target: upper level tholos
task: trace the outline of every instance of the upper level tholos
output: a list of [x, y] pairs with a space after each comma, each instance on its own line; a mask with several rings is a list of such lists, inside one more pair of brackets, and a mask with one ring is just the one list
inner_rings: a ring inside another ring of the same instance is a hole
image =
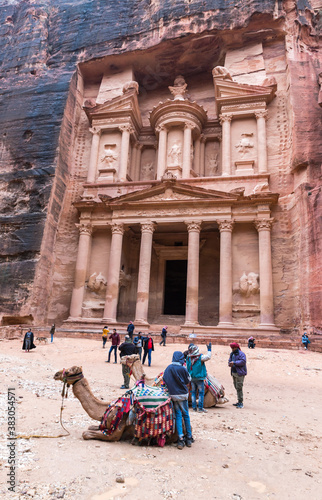
[[96, 100], [85, 100], [84, 109], [88, 118], [92, 141], [87, 177], [87, 183], [103, 183], [150, 181], [166, 178], [189, 179], [196, 178], [250, 176], [258, 174], [268, 174], [266, 123], [269, 105], [275, 96], [276, 82], [271, 79], [265, 80], [261, 86], [235, 82], [226, 68], [217, 65], [212, 71], [212, 91], [206, 85], [204, 91], [200, 93], [199, 102], [191, 97], [184, 75], [176, 76], [173, 84], [160, 92], [159, 103], [155, 102], [156, 92], [151, 91], [152, 99], [145, 96], [139, 96], [139, 85], [131, 71], [123, 72], [118, 84], [122, 83], [122, 91], [115, 92], [113, 85], [113, 75], [106, 73], [102, 79]]

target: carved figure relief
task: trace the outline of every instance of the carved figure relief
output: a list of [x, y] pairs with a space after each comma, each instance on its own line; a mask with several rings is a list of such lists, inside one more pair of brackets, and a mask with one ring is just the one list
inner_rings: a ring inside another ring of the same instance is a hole
[[107, 144], [104, 147], [104, 152], [101, 158], [101, 162], [104, 162], [108, 168], [111, 168], [115, 163], [118, 157], [118, 155], [115, 150], [116, 146], [115, 144], [111, 145]]
[[174, 100], [184, 100], [186, 92], [187, 85], [183, 76], [181, 75], [180, 75], [175, 78], [174, 82], [174, 86], [170, 86], [168, 87], [171, 93], [174, 97]]
[[127, 287], [132, 280], [132, 276], [129, 274], [127, 274], [123, 271], [125, 270], [120, 270], [119, 281], [119, 286], [122, 287]]
[[181, 156], [182, 152], [181, 147], [176, 141], [172, 146], [168, 154], [170, 161], [168, 164], [168, 166], [176, 166], [181, 165]]
[[254, 148], [254, 144], [250, 139], [253, 135], [253, 133], [245, 133], [241, 134], [242, 137], [240, 141], [235, 146], [235, 147], [240, 154], [242, 158], [243, 158], [249, 154], [252, 148]]
[[142, 165], [141, 170], [141, 178], [144, 180], [149, 179], [153, 179], [154, 177], [154, 164], [151, 162], [150, 162]]
[[210, 176], [215, 175], [218, 171], [218, 154], [212, 153], [213, 154], [208, 154], [206, 157], [207, 165], [208, 163], [208, 172]]
[[88, 289], [95, 293], [99, 295], [104, 295], [106, 291], [107, 283], [107, 282], [106, 278], [102, 275], [101, 271], [98, 275], [95, 271], [89, 278], [87, 286]]
[[[244, 304], [245, 302], [249, 303], [249, 299], [252, 297], [252, 303], [254, 300], [255, 296], [259, 294], [260, 290], [259, 281], [259, 275], [256, 273], [250, 271], [247, 275], [244, 271], [238, 282], [234, 284], [233, 289], [233, 293], [239, 296]], [[241, 302], [237, 301], [237, 305]]]
[[256, 194], [261, 192], [265, 192], [268, 191], [269, 187], [268, 183], [260, 183], [262, 184], [257, 184], [252, 191], [251, 195], [252, 194]]

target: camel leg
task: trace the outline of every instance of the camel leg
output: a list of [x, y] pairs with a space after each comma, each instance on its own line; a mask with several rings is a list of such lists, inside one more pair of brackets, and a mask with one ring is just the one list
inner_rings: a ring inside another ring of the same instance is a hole
[[[119, 425], [118, 429], [117, 429], [110, 435], [106, 435], [95, 426], [91, 426], [88, 430], [83, 432], [82, 436], [84, 440], [88, 440], [95, 439], [105, 441], [119, 441], [121, 438], [126, 427], [126, 418], [123, 418]], [[95, 428], [93, 429], [90, 428]]]

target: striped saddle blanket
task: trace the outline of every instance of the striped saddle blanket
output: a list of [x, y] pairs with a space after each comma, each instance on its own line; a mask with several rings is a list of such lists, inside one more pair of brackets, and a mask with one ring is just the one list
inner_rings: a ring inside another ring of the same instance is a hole
[[135, 402], [137, 402], [146, 409], [151, 409], [156, 408], [167, 401], [170, 397], [167, 391], [159, 387], [152, 387], [147, 385], [143, 385], [139, 384], [132, 390], [132, 396]]
[[224, 397], [224, 388], [220, 382], [214, 377], [208, 374], [204, 382], [205, 388], [206, 389], [207, 389], [214, 395], [217, 400], [223, 397]]

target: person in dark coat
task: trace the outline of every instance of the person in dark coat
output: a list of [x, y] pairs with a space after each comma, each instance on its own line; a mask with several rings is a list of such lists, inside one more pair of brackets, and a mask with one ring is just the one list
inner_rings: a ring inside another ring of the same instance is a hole
[[255, 338], [252, 336], [248, 338], [248, 348], [250, 348], [254, 349], [256, 344], [255, 342]]
[[108, 361], [106, 362], [110, 362], [110, 359], [112, 351], [114, 350], [114, 355], [115, 359], [114, 364], [118, 363], [117, 362], [117, 348], [120, 343], [120, 339], [119, 335], [116, 330], [117, 329], [113, 329], [113, 333], [109, 336], [109, 338], [112, 342], [112, 344], [109, 350], [108, 357]]
[[130, 336], [131, 342], [133, 339], [133, 335], [135, 327], [135, 326], [131, 320], [127, 327], [127, 331], [129, 338]]
[[[175, 351], [172, 358], [172, 362], [165, 370], [163, 376], [163, 380], [166, 385], [172, 400], [176, 417], [176, 427], [179, 439], [177, 445], [178, 450], [182, 450], [185, 445], [191, 447], [193, 442], [188, 405], [188, 396], [189, 394], [188, 385], [191, 379], [187, 370], [184, 366], [185, 360], [183, 353], [179, 351]], [[184, 437], [182, 421], [182, 417], [184, 420], [186, 431], [186, 435]]]
[[51, 344], [53, 341], [53, 340], [55, 332], [55, 324], [53, 324], [50, 330], [51, 340]]
[[162, 329], [161, 335], [162, 339], [160, 343], [160, 347], [162, 345], [166, 346], [166, 342], [167, 330], [168, 327], [166, 326], [165, 325]]
[[[136, 354], [136, 348], [135, 346], [128, 335], [125, 336], [125, 341], [119, 346], [121, 361], [123, 356], [127, 356], [129, 355]], [[121, 387], [121, 389], [127, 389], [129, 388], [130, 378], [130, 374], [131, 368], [126, 364], [122, 364], [122, 371], [124, 382], [124, 383]]]
[[150, 333], [149, 332], [148, 336], [143, 339], [143, 347], [144, 353], [142, 363], [144, 365], [147, 355], [148, 357], [148, 366], [151, 366], [151, 359], [152, 351], [154, 351], [154, 345], [153, 340]]
[[34, 335], [30, 328], [25, 334], [23, 343], [22, 350], [25, 350], [25, 352], [29, 352], [31, 348], [32, 349], [36, 348], [36, 346], [34, 344]]
[[231, 373], [233, 380], [234, 386], [237, 392], [238, 402], [233, 405], [237, 408], [243, 408], [243, 387], [244, 379], [247, 374], [246, 359], [246, 355], [241, 351], [238, 343], [231, 343], [230, 346], [231, 350], [232, 350], [229, 358], [228, 365], [231, 369]]

